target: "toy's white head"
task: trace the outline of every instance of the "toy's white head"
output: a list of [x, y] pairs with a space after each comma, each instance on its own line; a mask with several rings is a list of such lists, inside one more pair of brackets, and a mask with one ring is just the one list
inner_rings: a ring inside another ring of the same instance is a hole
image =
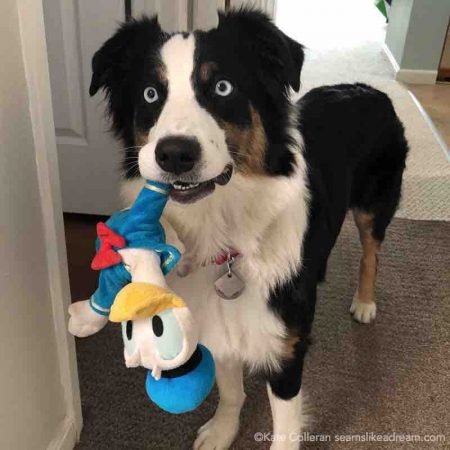
[[164, 310], [148, 318], [124, 321], [122, 323], [122, 331], [126, 367], [133, 367], [142, 366], [150, 370], [171, 370], [184, 364], [190, 358], [196, 347], [198, 340], [192, 324], [191, 314], [186, 307], [182, 307]]
[[192, 315], [183, 300], [168, 290], [148, 283], [140, 283], [134, 282], [126, 286], [120, 291], [115, 300], [110, 315], [110, 320], [114, 322], [121, 322], [124, 345], [125, 362], [127, 367], [133, 367], [142, 366], [152, 371], [155, 378], [159, 378], [161, 371], [166, 371], [178, 368], [187, 362], [194, 352], [198, 342], [198, 333], [193, 324]]

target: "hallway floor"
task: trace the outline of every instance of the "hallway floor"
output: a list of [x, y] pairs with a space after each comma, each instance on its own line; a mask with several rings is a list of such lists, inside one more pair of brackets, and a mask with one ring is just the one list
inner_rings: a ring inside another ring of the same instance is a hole
[[[395, 219], [388, 231], [381, 255], [376, 292], [378, 308], [377, 320], [371, 325], [361, 325], [351, 319], [348, 309], [356, 286], [360, 248], [357, 232], [351, 219], [346, 221], [328, 265], [327, 281], [320, 287], [313, 333], [313, 344], [306, 361], [303, 386], [307, 410], [311, 420], [307, 432], [330, 437], [331, 441], [323, 443], [307, 442], [301, 448], [305, 450], [360, 450], [361, 442], [346, 443], [334, 441], [334, 436], [343, 434], [386, 433], [401, 433], [445, 435], [450, 439], [450, 411], [446, 389], [450, 367], [450, 329], [447, 324], [450, 313], [450, 288], [447, 263], [450, 250], [450, 223]], [[144, 388], [146, 371], [142, 368], [126, 369], [124, 362], [120, 325], [110, 324], [94, 336], [76, 340], [84, 425], [77, 450], [108, 450], [125, 449], [146, 450], [190, 449], [198, 427], [211, 417], [217, 402], [216, 389], [196, 412], [180, 415], [171, 415], [159, 410], [147, 399]], [[96, 218], [70, 215], [65, 217], [69, 262], [73, 292], [77, 299], [89, 296], [95, 286], [96, 274], [89, 269]], [[247, 398], [241, 417], [241, 429], [233, 450], [269, 450], [270, 442], [259, 443], [253, 439], [256, 432], [271, 432], [271, 418], [265, 385], [261, 377], [255, 375], [246, 377]], [[363, 447], [368, 450], [385, 450], [387, 444], [366, 442]], [[427, 444], [430, 449], [448, 448], [445, 443]]]

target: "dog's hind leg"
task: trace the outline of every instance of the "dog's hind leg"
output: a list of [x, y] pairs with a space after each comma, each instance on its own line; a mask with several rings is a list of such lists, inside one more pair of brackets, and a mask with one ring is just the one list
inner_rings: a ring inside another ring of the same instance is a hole
[[378, 259], [377, 257], [387, 229], [398, 207], [401, 195], [402, 176], [404, 170], [408, 147], [404, 134], [403, 126], [397, 118], [390, 102], [387, 115], [391, 121], [391, 128], [385, 134], [382, 145], [363, 158], [355, 170], [351, 193], [351, 207], [359, 233], [363, 252], [360, 265], [360, 271], [358, 288], [353, 300], [350, 310], [356, 320], [363, 323], [369, 323], [375, 318], [376, 312], [374, 293]]
[[[372, 182], [371, 195], [362, 196], [353, 202], [352, 209], [355, 223], [358, 229], [363, 252], [360, 263], [359, 282], [350, 310], [356, 320], [362, 323], [368, 323], [375, 319], [376, 309], [374, 294], [378, 262], [378, 254], [385, 236], [386, 230], [392, 219], [399, 203], [403, 168], [393, 173], [386, 173], [381, 177]], [[362, 188], [357, 185], [355, 189], [364, 192]]]
[[194, 444], [194, 450], [224, 450], [230, 447], [235, 438], [239, 428], [239, 422], [240, 412], [244, 402], [245, 398], [243, 383], [243, 367], [241, 361], [231, 360], [216, 360], [216, 380], [220, 397], [218, 406], [213, 417], [199, 429], [197, 438]]
[[374, 297], [374, 293], [378, 260], [378, 255], [381, 245], [381, 241], [373, 236], [374, 220], [374, 215], [355, 209], [353, 212], [355, 222], [358, 229], [363, 253], [360, 262], [359, 278], [358, 287], [353, 299], [350, 311], [356, 320], [363, 323], [368, 323], [375, 319], [376, 313], [376, 305]]

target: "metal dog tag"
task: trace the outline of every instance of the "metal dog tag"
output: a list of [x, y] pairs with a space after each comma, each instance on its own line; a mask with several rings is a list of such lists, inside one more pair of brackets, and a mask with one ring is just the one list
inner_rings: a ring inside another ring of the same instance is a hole
[[232, 271], [232, 266], [234, 262], [234, 258], [228, 253], [226, 262], [227, 266], [227, 271], [215, 281], [214, 285], [216, 293], [222, 298], [228, 300], [236, 299], [241, 295], [245, 288], [245, 284], [243, 280], [237, 275]]
[[238, 298], [242, 293], [245, 288], [245, 283], [232, 271], [228, 272], [228, 271], [217, 279], [214, 284], [215, 290], [218, 295], [223, 299], [230, 300]]

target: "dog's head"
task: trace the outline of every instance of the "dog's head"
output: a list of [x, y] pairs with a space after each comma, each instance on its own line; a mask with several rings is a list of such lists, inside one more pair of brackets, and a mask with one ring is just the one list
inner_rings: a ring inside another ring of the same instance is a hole
[[174, 200], [184, 203], [194, 202], [213, 192], [216, 185], [226, 185], [235, 171], [245, 176], [256, 175], [288, 175], [292, 172], [295, 158], [290, 148], [289, 87], [298, 92], [300, 85], [300, 73], [304, 56], [302, 46], [285, 35], [261, 12], [242, 10], [220, 15], [218, 28], [205, 32], [168, 34], [161, 30], [156, 18], [133, 21], [124, 25], [94, 55], [90, 94], [94, 95], [102, 87], [106, 92], [114, 130], [127, 148], [124, 163], [127, 177], [141, 175], [145, 178], [170, 183], [174, 188], [171, 195]]

